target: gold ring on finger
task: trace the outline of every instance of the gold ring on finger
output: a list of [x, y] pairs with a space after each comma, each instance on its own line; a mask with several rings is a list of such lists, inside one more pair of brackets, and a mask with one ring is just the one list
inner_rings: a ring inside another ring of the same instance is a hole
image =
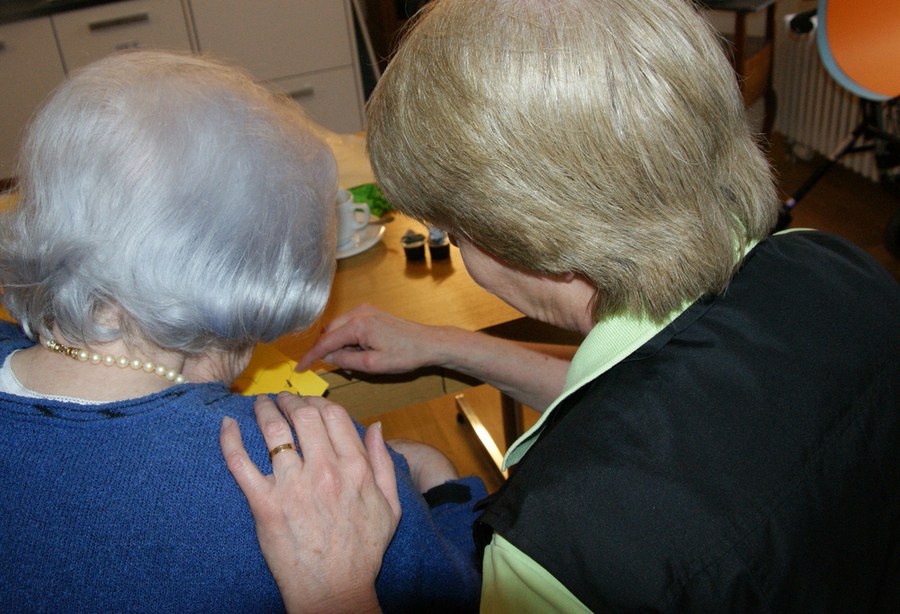
[[294, 450], [295, 448], [294, 443], [288, 443], [277, 446], [269, 451], [270, 462], [274, 457], [274, 456], [280, 452], [287, 450]]

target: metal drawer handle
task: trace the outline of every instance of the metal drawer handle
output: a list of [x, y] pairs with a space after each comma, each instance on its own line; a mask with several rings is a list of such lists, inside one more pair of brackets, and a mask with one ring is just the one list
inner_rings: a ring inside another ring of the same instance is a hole
[[314, 87], [310, 85], [311, 86], [305, 86], [291, 92], [288, 94], [292, 98], [297, 98], [306, 97], [314, 95]]
[[89, 30], [93, 32], [94, 31], [108, 29], [131, 24], [146, 22], [150, 19], [148, 13], [138, 13], [135, 14], [99, 21], [89, 23]]

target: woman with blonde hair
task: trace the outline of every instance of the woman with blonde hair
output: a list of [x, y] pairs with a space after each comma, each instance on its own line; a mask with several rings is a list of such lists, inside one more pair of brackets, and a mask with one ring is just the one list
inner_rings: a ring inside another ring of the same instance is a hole
[[[450, 232], [474, 280], [527, 315], [581, 333], [585, 338], [570, 362], [478, 334], [405, 322], [366, 308], [332, 322], [305, 360], [322, 357], [345, 368], [382, 372], [439, 363], [481, 377], [543, 412], [539, 422], [508, 449], [504, 462], [516, 471], [486, 503], [474, 530], [483, 549], [483, 612], [669, 611], [895, 611], [900, 605], [900, 318], [900, 286], [864, 252], [841, 238], [811, 231], [770, 235], [780, 209], [770, 171], [748, 128], [734, 75], [716, 35], [686, 0], [432, 0], [416, 19], [369, 102], [369, 152], [380, 186], [398, 209]], [[272, 522], [259, 525], [261, 535], [280, 531], [285, 560], [305, 560], [304, 531]], [[333, 419], [337, 410], [299, 398], [281, 401], [293, 415], [320, 410]], [[266, 492], [274, 501], [293, 498], [294, 478], [279, 475]], [[308, 442], [321, 461], [343, 438]], [[259, 482], [254, 472], [233, 470], [245, 493]], [[260, 514], [272, 502], [248, 494], [250, 506]], [[390, 489], [368, 489], [365, 499], [378, 502]], [[222, 445], [237, 459], [236, 441], [225, 437]], [[283, 581], [316, 595], [296, 576]]]

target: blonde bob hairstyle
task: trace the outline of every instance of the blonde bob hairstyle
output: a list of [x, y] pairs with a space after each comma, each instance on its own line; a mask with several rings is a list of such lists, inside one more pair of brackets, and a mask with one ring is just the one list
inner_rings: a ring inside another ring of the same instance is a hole
[[433, 0], [419, 14], [373, 94], [368, 107], [368, 147], [376, 176], [389, 199], [403, 212], [454, 232], [514, 267], [543, 273], [584, 275], [597, 289], [594, 316], [626, 312], [661, 318], [687, 300], [723, 291], [737, 266], [736, 250], [768, 234], [776, 221], [778, 204], [768, 164], [749, 131], [734, 74], [717, 38], [688, 0]]
[[201, 57], [162, 52], [139, 51], [110, 56], [78, 71], [60, 86], [29, 127], [20, 160], [20, 200], [15, 212], [0, 225], [0, 276], [4, 303], [29, 335], [49, 335], [55, 325], [68, 340], [86, 345], [122, 337], [188, 353], [238, 350], [310, 325], [326, 305], [334, 269], [334, 200], [337, 183], [335, 158], [298, 105], [255, 84], [245, 72]]

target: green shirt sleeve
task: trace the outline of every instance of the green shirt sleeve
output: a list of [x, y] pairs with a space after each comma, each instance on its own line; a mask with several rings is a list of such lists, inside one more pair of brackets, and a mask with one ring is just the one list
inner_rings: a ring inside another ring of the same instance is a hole
[[492, 541], [485, 549], [483, 564], [483, 579], [481, 605], [481, 613], [539, 613], [560, 612], [571, 613], [591, 611], [551, 574], [501, 536], [494, 534]]

